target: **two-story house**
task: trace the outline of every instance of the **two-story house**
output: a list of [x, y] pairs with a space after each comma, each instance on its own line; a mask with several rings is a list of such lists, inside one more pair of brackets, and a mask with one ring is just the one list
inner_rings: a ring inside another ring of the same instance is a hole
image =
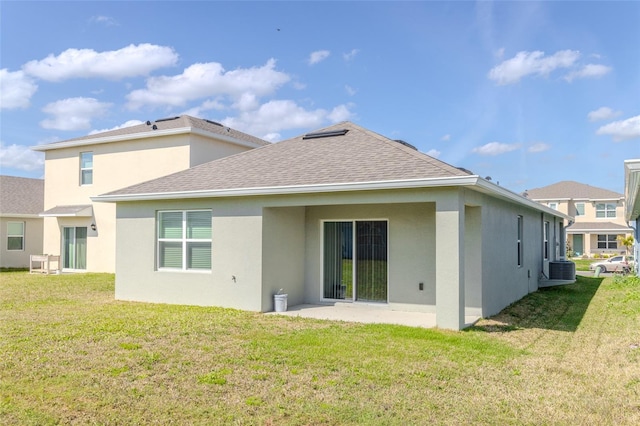
[[42, 254], [42, 244], [43, 220], [39, 215], [43, 208], [44, 198], [44, 183], [43, 179], [37, 179], [9, 176], [0, 176], [0, 267], [19, 268], [29, 267], [30, 254]]
[[45, 182], [44, 211], [40, 214], [44, 219], [43, 253], [60, 254], [62, 271], [115, 272], [115, 236], [116, 214], [115, 205], [106, 203], [93, 203], [90, 197], [187, 169], [217, 159], [269, 144], [264, 140], [235, 130], [215, 122], [184, 115], [179, 117], [166, 118], [134, 126], [95, 134], [54, 143], [36, 146], [31, 149], [45, 153]]
[[623, 195], [616, 192], [573, 181], [563, 181], [545, 187], [528, 190], [525, 195], [531, 199], [575, 218], [574, 222], [566, 225], [567, 243], [574, 256], [586, 256], [590, 257], [596, 254], [617, 254], [626, 252], [626, 248], [620, 244], [620, 238], [632, 235], [633, 231], [627, 224], [625, 217], [625, 200]]

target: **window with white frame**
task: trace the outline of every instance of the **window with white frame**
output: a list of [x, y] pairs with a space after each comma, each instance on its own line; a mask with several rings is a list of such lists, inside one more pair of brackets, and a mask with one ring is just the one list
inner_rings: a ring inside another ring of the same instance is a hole
[[91, 185], [93, 182], [93, 152], [80, 152], [80, 185]]
[[523, 266], [523, 216], [518, 215], [517, 218], [517, 266]]
[[548, 207], [554, 210], [558, 210], [558, 203], [556, 202], [549, 202], [548, 205]]
[[25, 222], [7, 222], [7, 251], [24, 251], [24, 240]]
[[544, 222], [543, 231], [543, 237], [544, 255], [544, 259], [547, 260], [549, 259], [549, 237], [550, 223], [547, 221]]
[[616, 218], [616, 204], [612, 203], [596, 203], [596, 218]]
[[576, 203], [575, 206], [575, 216], [584, 216], [585, 214], [585, 204], [583, 203]]
[[185, 270], [211, 270], [212, 222], [211, 210], [187, 210], [183, 211], [159, 211], [157, 218], [158, 228], [157, 263], [158, 269]]
[[617, 235], [610, 234], [608, 235], [597, 235], [597, 245], [598, 249], [617, 249]]

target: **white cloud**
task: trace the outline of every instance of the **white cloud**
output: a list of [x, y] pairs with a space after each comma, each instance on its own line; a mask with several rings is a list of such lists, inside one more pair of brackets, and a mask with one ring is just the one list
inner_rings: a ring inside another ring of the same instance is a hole
[[30, 61], [23, 66], [23, 70], [28, 74], [47, 81], [60, 81], [73, 78], [94, 78], [121, 79], [126, 77], [143, 76], [158, 68], [175, 65], [179, 57], [171, 47], [148, 44], [132, 45], [119, 49], [120, 50], [100, 52], [90, 49], [68, 49], [57, 56], [50, 55], [44, 59], [37, 61]]
[[504, 57], [505, 49], [504, 47], [498, 49], [494, 52], [494, 56], [498, 59], [502, 59]]
[[546, 76], [556, 69], [561, 68], [568, 68], [573, 66], [580, 56], [579, 51], [566, 50], [556, 52], [553, 56], [545, 57], [543, 51], [535, 51], [531, 52], [523, 51], [517, 53], [516, 56], [503, 62], [490, 70], [488, 77], [497, 82], [498, 85], [506, 85], [516, 83], [521, 79], [529, 75], [535, 75]]
[[451, 135], [450, 134], [446, 134], [442, 136], [441, 140], [444, 141], [449, 141], [451, 139]]
[[577, 78], [595, 78], [600, 77], [610, 72], [612, 68], [604, 65], [598, 64], [588, 64], [579, 70], [567, 74], [564, 78], [566, 81], [571, 82]]
[[100, 15], [99, 16], [95, 16], [91, 17], [89, 21], [93, 23], [97, 23], [102, 24], [106, 26], [119, 26], [119, 25], [115, 20], [114, 18], [108, 16]]
[[435, 149], [430, 149], [430, 150], [426, 152], [426, 154], [432, 157], [437, 158], [441, 155], [441, 152]]
[[131, 120], [127, 121], [121, 125], [106, 129], [94, 130], [93, 130], [88, 134], [94, 134], [111, 131], [134, 126], [136, 125], [143, 124], [143, 121], [137, 120]]
[[323, 109], [307, 110], [290, 100], [274, 100], [261, 105], [257, 110], [245, 111], [234, 117], [225, 118], [222, 122], [226, 125], [248, 133], [263, 137], [267, 136], [274, 138], [276, 134], [283, 130], [302, 128], [315, 128], [319, 127], [328, 121], [335, 122], [342, 121], [350, 117], [349, 105], [338, 105], [330, 111]]
[[608, 107], [602, 107], [598, 109], [588, 113], [588, 118], [591, 122], [604, 120], [608, 120], [617, 117], [623, 113], [620, 111], [615, 111]]
[[626, 119], [610, 123], [599, 128], [596, 133], [599, 135], [611, 135], [615, 141], [619, 141], [640, 138], [640, 115]]
[[537, 153], [546, 151], [550, 149], [551, 147], [550, 145], [545, 143], [540, 142], [532, 145], [527, 148], [528, 152], [533, 153]]
[[190, 108], [180, 113], [179, 115], [189, 115], [195, 117], [204, 118], [205, 116], [204, 112], [207, 111], [214, 110], [221, 111], [227, 108], [218, 100], [214, 99], [215, 100], [208, 100], [202, 103], [201, 105]]
[[508, 144], [496, 142], [491, 142], [481, 146], [475, 148], [471, 151], [480, 155], [493, 156], [499, 155], [519, 149], [522, 146], [518, 143], [514, 144]]
[[348, 95], [353, 96], [356, 94], [356, 89], [348, 85], [345, 85], [345, 89]]
[[261, 138], [270, 142], [274, 142], [280, 140], [281, 138], [281, 134], [276, 132], [274, 133], [268, 133]]
[[59, 130], [82, 130], [91, 128], [91, 120], [96, 117], [106, 114], [108, 109], [112, 104], [108, 103], [103, 103], [93, 98], [86, 98], [79, 97], [65, 99], [48, 104], [43, 108], [43, 112], [54, 116], [39, 123], [43, 128]]
[[28, 171], [42, 170], [44, 163], [44, 154], [39, 152], [32, 151], [29, 147], [13, 144], [5, 147], [0, 141], [0, 161], [1, 169], [9, 168]]
[[215, 62], [194, 64], [185, 69], [182, 74], [171, 76], [164, 76], [152, 77], [148, 79], [146, 89], [135, 90], [127, 95], [129, 109], [136, 109], [144, 105], [159, 106], [181, 106], [190, 101], [197, 99], [214, 96], [230, 96], [238, 103], [244, 95], [246, 100], [253, 96], [257, 99], [263, 96], [274, 93], [277, 89], [290, 80], [288, 75], [275, 69], [276, 60], [271, 59], [263, 66], [225, 71], [221, 64]]
[[37, 90], [38, 86], [34, 83], [32, 79], [25, 75], [23, 71], [10, 72], [6, 69], [0, 69], [0, 109], [27, 108], [30, 104], [30, 98]]
[[345, 61], [350, 61], [359, 53], [359, 49], [352, 49], [350, 52], [342, 54]]
[[309, 65], [313, 65], [318, 63], [324, 60], [330, 56], [330, 51], [326, 50], [322, 50], [318, 51], [315, 51], [311, 53], [309, 58], [308, 61]]

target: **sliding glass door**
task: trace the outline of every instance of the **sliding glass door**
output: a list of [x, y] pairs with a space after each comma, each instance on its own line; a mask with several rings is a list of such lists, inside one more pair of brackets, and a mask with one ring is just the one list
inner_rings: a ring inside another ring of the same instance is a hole
[[87, 227], [63, 227], [63, 268], [73, 270], [86, 270], [87, 239]]
[[340, 299], [364, 301], [387, 302], [388, 268], [387, 250], [388, 230], [387, 221], [341, 221], [341, 222], [324, 222], [324, 234], [323, 297], [329, 299]]

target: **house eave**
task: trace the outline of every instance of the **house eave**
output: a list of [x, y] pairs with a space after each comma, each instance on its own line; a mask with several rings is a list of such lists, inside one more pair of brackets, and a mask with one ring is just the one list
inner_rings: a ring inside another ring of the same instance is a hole
[[625, 218], [627, 222], [629, 221], [636, 220], [640, 215], [640, 159], [634, 159], [632, 160], [625, 160], [624, 164], [625, 170], [625, 195], [626, 199], [625, 214]]
[[39, 219], [41, 218], [39, 214], [30, 214], [10, 213], [0, 213], [0, 218], [5, 218], [9, 219], [13, 218], [18, 219]]
[[476, 175], [403, 180], [341, 183], [333, 184], [299, 185], [271, 187], [263, 187], [194, 191], [128, 194], [101, 195], [90, 197], [93, 202], [121, 202], [178, 199], [211, 198], [253, 196], [304, 194], [335, 192], [381, 190], [448, 187], [468, 187], [490, 195], [523, 205], [568, 220], [573, 218], [562, 213], [525, 198], [511, 191], [487, 181]]
[[105, 137], [67, 141], [33, 146], [30, 149], [43, 152], [51, 150], [76, 147], [87, 146], [151, 138], [184, 134], [194, 134], [206, 137], [218, 139], [226, 142], [246, 147], [255, 148], [262, 146], [258, 144], [217, 133], [209, 132], [202, 129], [191, 127], [178, 128], [162, 130], [153, 130], [146, 132], [134, 134], [127, 134]]

